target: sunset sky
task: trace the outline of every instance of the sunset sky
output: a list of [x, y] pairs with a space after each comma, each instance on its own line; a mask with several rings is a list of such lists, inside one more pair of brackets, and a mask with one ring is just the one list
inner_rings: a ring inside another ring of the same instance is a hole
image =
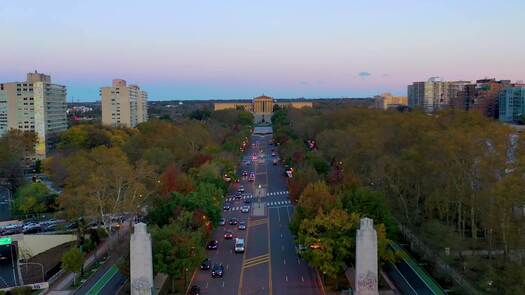
[[52, 75], [53, 82], [68, 85], [68, 100], [98, 100], [98, 87], [109, 85], [112, 78], [121, 78], [139, 85], [149, 93], [150, 99], [204, 99], [249, 98], [263, 93], [276, 97], [364, 97], [387, 91], [406, 96], [406, 84], [433, 76], [440, 76], [448, 80], [472, 80], [488, 77], [525, 81], [525, 0], [486, 1], [482, 0], [397, 1], [389, 0], [304, 0], [258, 1], [238, 0], [208, 1], [54, 0], [50, 1], [26, 0], [22, 1], [0, 1], [0, 78], [2, 82], [24, 80], [26, 72], [37, 70]]

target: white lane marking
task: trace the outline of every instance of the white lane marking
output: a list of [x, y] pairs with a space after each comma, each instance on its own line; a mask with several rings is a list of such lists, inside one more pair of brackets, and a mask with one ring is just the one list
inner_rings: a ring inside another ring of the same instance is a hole
[[288, 281], [288, 276], [286, 274], [285, 279], [287, 283]]
[[223, 281], [222, 283], [222, 287], [224, 287], [225, 286], [225, 282]]
[[304, 282], [304, 277], [302, 275], [301, 278], [302, 282]]
[[279, 211], [281, 210], [278, 210], [278, 220], [279, 224], [281, 220], [280, 216], [280, 212]]
[[281, 238], [283, 238], [283, 234], [281, 234]]
[[284, 251], [284, 246], [281, 246], [282, 251]]
[[208, 281], [206, 281], [205, 289], [206, 288], [208, 288]]
[[230, 269], [229, 268], [229, 264], [226, 265], [226, 270]]
[[300, 259], [298, 257], [297, 261], [299, 265], [300, 263]]
[[284, 258], [283, 261], [284, 265], [286, 265], [286, 260]]

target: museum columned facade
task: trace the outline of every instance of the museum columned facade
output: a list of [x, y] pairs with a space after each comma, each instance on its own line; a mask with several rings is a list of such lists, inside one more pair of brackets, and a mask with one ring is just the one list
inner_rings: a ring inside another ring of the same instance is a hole
[[278, 101], [273, 98], [268, 96], [263, 95], [254, 98], [250, 101], [219, 102], [214, 103], [214, 110], [235, 109], [243, 109], [252, 113], [253, 113], [256, 124], [266, 124], [271, 122], [271, 117], [273, 113], [274, 106], [277, 105], [280, 107], [288, 107], [295, 108], [312, 107], [312, 102], [308, 101]]

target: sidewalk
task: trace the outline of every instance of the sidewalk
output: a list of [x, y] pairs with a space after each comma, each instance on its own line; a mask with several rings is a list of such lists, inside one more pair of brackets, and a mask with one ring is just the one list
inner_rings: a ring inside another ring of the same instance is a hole
[[[70, 273], [64, 274], [64, 270], [62, 270], [55, 275], [60, 277], [55, 281], [50, 283], [50, 288], [42, 294], [57, 295], [72, 294], [75, 290], [67, 290], [73, 282], [74, 274]], [[97, 258], [104, 256], [108, 252], [110, 245], [118, 241], [119, 236], [125, 236], [129, 230], [129, 222], [124, 222], [118, 233], [114, 233], [110, 238], [105, 241], [97, 248], [96, 253]], [[95, 261], [95, 252], [86, 258], [84, 265], [84, 269], [88, 269]]]

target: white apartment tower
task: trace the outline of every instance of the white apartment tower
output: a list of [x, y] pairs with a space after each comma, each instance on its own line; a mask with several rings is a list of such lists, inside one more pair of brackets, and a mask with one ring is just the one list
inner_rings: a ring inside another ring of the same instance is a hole
[[450, 101], [463, 91], [466, 85], [471, 83], [468, 81], [443, 81], [437, 77], [433, 77], [424, 82], [415, 82], [411, 85], [408, 85], [408, 106], [412, 108], [418, 108], [423, 110], [426, 112], [432, 112], [446, 108], [450, 105]]
[[38, 139], [36, 150], [35, 159], [44, 159], [56, 140], [59, 134], [67, 129], [66, 106], [66, 87], [62, 85], [51, 84], [51, 76], [36, 72], [28, 73], [26, 81], [22, 82], [12, 82], [0, 83], [0, 137], [11, 129], [19, 129], [25, 131], [34, 131], [37, 135]]
[[102, 124], [115, 127], [121, 126], [124, 127], [136, 127], [139, 123], [147, 121], [148, 118], [147, 113], [147, 92], [141, 90], [138, 85], [127, 85], [126, 81], [121, 79], [113, 79], [111, 87], [102, 87], [100, 91], [102, 110]]

